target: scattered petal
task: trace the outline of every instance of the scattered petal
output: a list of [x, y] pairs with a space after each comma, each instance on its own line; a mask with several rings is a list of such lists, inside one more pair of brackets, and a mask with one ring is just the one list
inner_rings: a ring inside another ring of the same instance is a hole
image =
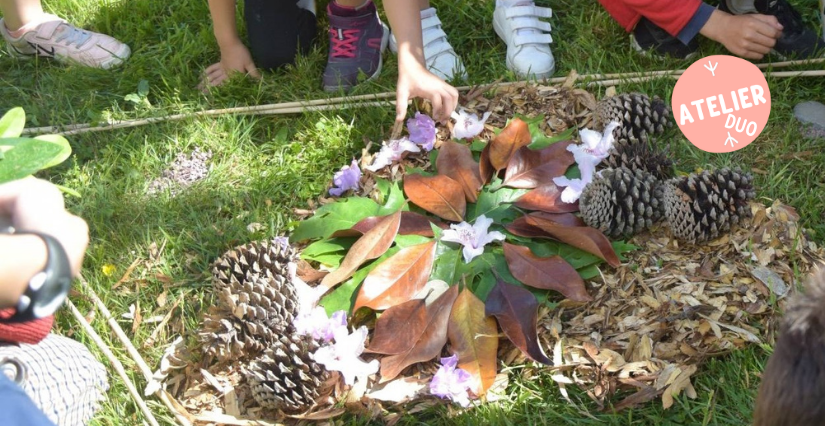
[[491, 112], [485, 112], [480, 120], [476, 114], [468, 114], [463, 108], [456, 112], [455, 111], [450, 115], [456, 122], [453, 128], [453, 138], [458, 139], [471, 139], [475, 137], [483, 131], [485, 122], [491, 114]]
[[293, 321], [294, 326], [298, 335], [310, 335], [315, 339], [320, 341], [329, 342], [334, 338], [335, 331], [339, 329], [347, 330], [347, 316], [344, 310], [334, 312], [332, 317], [328, 317], [324, 308], [317, 306], [308, 312], [299, 312]]
[[360, 181], [362, 174], [357, 162], [354, 158], [349, 166], [343, 166], [341, 170], [335, 173], [333, 179], [334, 187], [329, 190], [329, 193], [334, 196], [338, 197], [348, 190], [357, 190], [360, 186]]
[[454, 355], [440, 360], [442, 365], [433, 377], [430, 386], [430, 391], [432, 395], [437, 396], [443, 399], [450, 399], [464, 407], [468, 407], [470, 403], [468, 390], [472, 388], [472, 377], [470, 373], [460, 368], [456, 368], [458, 360], [458, 356]]
[[391, 140], [383, 145], [381, 149], [373, 159], [373, 163], [365, 169], [375, 172], [383, 168], [392, 164], [396, 161], [400, 160], [405, 152], [420, 152], [420, 148], [416, 144], [406, 137], [402, 137], [401, 139]]
[[359, 357], [364, 351], [368, 330], [363, 326], [349, 334], [345, 328], [337, 328], [334, 332], [334, 344], [319, 348], [314, 354], [315, 361], [325, 366], [328, 371], [340, 371], [347, 385], [353, 385], [356, 380], [364, 380], [369, 376], [376, 373], [379, 367], [379, 360], [373, 360], [367, 363]]
[[473, 258], [483, 253], [485, 245], [494, 241], [504, 241], [505, 235], [497, 231], [488, 232], [489, 226], [492, 224], [493, 220], [481, 214], [476, 220], [475, 224], [471, 225], [466, 222], [451, 225], [451, 229], [443, 231], [441, 239], [443, 241], [459, 243], [464, 246], [462, 251], [465, 263], [469, 263]]
[[574, 154], [574, 159], [580, 170], [581, 178], [575, 179], [569, 179], [563, 176], [554, 178], [553, 181], [557, 186], [566, 187], [561, 196], [562, 201], [566, 203], [572, 203], [578, 200], [585, 186], [591, 182], [597, 165], [608, 156], [614, 142], [613, 130], [621, 124], [615, 121], [607, 125], [603, 134], [589, 129], [581, 129], [580, 134], [582, 144], [568, 146], [567, 150]]
[[407, 127], [409, 134], [409, 140], [420, 146], [426, 151], [432, 150], [436, 139], [436, 135], [435, 122], [427, 115], [416, 112], [415, 117], [407, 120]]

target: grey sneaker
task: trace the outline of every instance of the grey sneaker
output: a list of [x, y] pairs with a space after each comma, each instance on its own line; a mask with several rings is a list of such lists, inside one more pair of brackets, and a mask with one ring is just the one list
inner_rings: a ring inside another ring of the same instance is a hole
[[3, 20], [0, 18], [0, 33], [6, 41], [12, 55], [22, 57], [31, 57], [36, 56], [52, 58], [65, 63], [75, 63], [90, 67], [106, 69], [121, 65], [131, 54], [130, 48], [125, 44], [107, 35], [79, 29], [54, 15], [48, 15], [47, 20], [38, 24], [17, 38], [12, 37]]
[[[387, 47], [389, 36], [389, 29], [380, 21], [374, 4], [370, 2], [359, 16], [345, 17], [332, 15], [328, 6], [330, 46], [327, 64], [323, 74], [323, 85], [325, 91], [334, 92], [342, 89], [346, 91], [363, 81], [368, 81], [377, 77], [380, 73], [382, 66], [382, 53]], [[367, 76], [365, 80], [359, 81], [359, 75]]]

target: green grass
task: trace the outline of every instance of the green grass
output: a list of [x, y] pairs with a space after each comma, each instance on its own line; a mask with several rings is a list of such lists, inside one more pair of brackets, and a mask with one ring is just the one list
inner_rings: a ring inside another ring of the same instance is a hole
[[[184, 295], [183, 319], [177, 326], [191, 331], [210, 302], [208, 264], [227, 249], [239, 243], [289, 231], [293, 208], [306, 208], [308, 202], [324, 192], [334, 170], [360, 154], [366, 140], [378, 141], [389, 132], [394, 114], [392, 108], [375, 107], [281, 117], [222, 116], [69, 137], [75, 153], [65, 164], [42, 176], [83, 193], [81, 198], [68, 198], [70, 209], [88, 220], [92, 238], [83, 274], [118, 316], [138, 301], [145, 317], [168, 310], [157, 306], [156, 297], [166, 290], [169, 303]], [[0, 113], [13, 106], [24, 106], [31, 126], [153, 116], [202, 109], [323, 98], [320, 80], [326, 57], [325, 40], [292, 67], [266, 75], [261, 83], [238, 78], [206, 95], [196, 89], [201, 71], [219, 58], [205, 1], [167, 1], [53, 0], [44, 6], [81, 26], [117, 36], [133, 48], [133, 56], [120, 70], [106, 71], [69, 67], [41, 60], [19, 61], [0, 53]], [[676, 406], [665, 412], [657, 402], [615, 415], [598, 413], [584, 392], [572, 391], [575, 407], [562, 400], [549, 375], [524, 381], [514, 373], [508, 399], [453, 418], [446, 406], [400, 420], [405, 424], [747, 424], [760, 373], [771, 348], [754, 347], [708, 363], [696, 377], [697, 400], [678, 398]], [[774, 101], [769, 125], [757, 141], [737, 153], [720, 155], [701, 152], [680, 137], [669, 142], [680, 170], [731, 165], [758, 169], [756, 182], [763, 201], [779, 198], [797, 209], [818, 242], [824, 242], [825, 151], [820, 140], [803, 139], [791, 115], [797, 101], [825, 99], [825, 80], [818, 78], [768, 79]], [[581, 74], [685, 68], [690, 62], [652, 60], [633, 53], [627, 37], [595, 1], [547, 0], [538, 3], [552, 7], [557, 77], [575, 69]], [[505, 48], [491, 29], [492, 1], [434, 2], [453, 45], [466, 63], [471, 84], [492, 82], [502, 76], [513, 79], [504, 64]], [[210, 176], [177, 197], [143, 195], [148, 185], [180, 151], [188, 151], [196, 146], [214, 153]], [[101, 425], [141, 424], [142, 418], [119, 378], [113, 374], [108, 399], [93, 423]], [[395, 58], [387, 54], [383, 76], [356, 89], [355, 94], [394, 91]], [[161, 334], [159, 344], [143, 347], [154, 326], [146, 323], [131, 337], [153, 367], [170, 336]], [[638, 90], [669, 99], [674, 81], [667, 79], [619, 86], [620, 91]], [[164, 249], [152, 259], [153, 268], [137, 267], [129, 283], [113, 291], [109, 290], [136, 258], [149, 259], [152, 246]], [[150, 106], [137, 107], [124, 97], [137, 91], [141, 80], [148, 81]], [[809, 22], [815, 23], [815, 0], [794, 1]], [[118, 354], [139, 386], [144, 384], [125, 352]], [[702, 55], [725, 53], [723, 48], [705, 40]], [[74, 322], [63, 313], [58, 324], [62, 332], [72, 332]], [[111, 340], [106, 324], [98, 318], [94, 327]], [[171, 424], [171, 416], [152, 400], [156, 413]], [[253, 234], [246, 227], [257, 222], [264, 226]], [[320, 36], [325, 39], [326, 17], [321, 17]], [[115, 273], [106, 276], [103, 265], [115, 265]], [[83, 332], [73, 336], [93, 347]], [[77, 296], [81, 310], [91, 306]], [[131, 329], [130, 321], [122, 320], [123, 327]], [[350, 417], [347, 422], [364, 422]]]

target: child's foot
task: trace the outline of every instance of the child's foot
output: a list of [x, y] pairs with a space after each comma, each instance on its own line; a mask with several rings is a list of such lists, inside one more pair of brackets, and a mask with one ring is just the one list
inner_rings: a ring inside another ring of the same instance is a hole
[[532, 0], [497, 0], [493, 21], [493, 27], [498, 35], [507, 45], [507, 56], [506, 63], [508, 68], [521, 77], [534, 76], [539, 79], [551, 76], [555, 69], [555, 62], [549, 45], [552, 41], [550, 24], [538, 18], [551, 18], [552, 14], [551, 8], [537, 7]]
[[722, 0], [719, 7], [723, 11], [734, 14], [757, 13], [775, 16], [783, 27], [782, 34], [773, 49], [774, 52], [784, 57], [794, 57], [798, 59], [805, 59], [822, 55], [825, 44], [812, 28], [806, 27], [799, 13], [785, 0], [751, 0], [752, 5], [744, 0]]
[[333, 92], [342, 89], [346, 91], [360, 83], [359, 78], [362, 74], [366, 76], [365, 82], [378, 76], [382, 66], [382, 59], [381, 54], [388, 44], [389, 30], [379, 19], [374, 4], [369, 0], [365, 5], [357, 9], [344, 8], [333, 1], [329, 3], [327, 10], [330, 26], [329, 32], [330, 38], [330, 49], [327, 64], [323, 74], [323, 83], [325, 91]]
[[631, 36], [631, 43], [634, 49], [643, 54], [663, 59], [667, 57], [682, 59], [688, 59], [696, 55], [699, 45], [697, 38], [693, 38], [688, 45], [683, 44], [679, 39], [671, 35], [647, 19], [642, 17], [635, 27]]
[[[447, 81], [457, 77], [463, 80], [467, 77], [466, 71], [462, 61], [448, 41], [447, 36], [441, 27], [441, 22], [436, 14], [436, 9], [432, 7], [421, 11], [422, 33], [424, 55], [427, 69], [435, 75]], [[390, 42], [390, 50], [397, 54], [397, 43], [394, 35], [391, 35]]]
[[79, 29], [54, 15], [46, 15], [43, 20], [36, 23], [31, 23], [13, 32], [6, 28], [4, 21], [0, 18], [0, 32], [8, 45], [10, 53], [15, 56], [28, 57], [38, 56], [52, 58], [65, 63], [75, 63], [89, 67], [106, 69], [121, 65], [131, 54], [130, 48], [125, 44], [107, 35]]

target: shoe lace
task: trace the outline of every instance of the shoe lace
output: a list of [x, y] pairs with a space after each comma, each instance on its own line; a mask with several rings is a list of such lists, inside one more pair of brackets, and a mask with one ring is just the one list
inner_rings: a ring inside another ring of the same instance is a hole
[[68, 47], [74, 44], [79, 48], [83, 46], [91, 37], [90, 33], [79, 29], [73, 26], [69, 25], [64, 25], [64, 31], [54, 41], [59, 42], [65, 43]]
[[334, 58], [356, 58], [356, 47], [355, 43], [359, 40], [360, 29], [352, 29], [330, 28], [331, 42], [331, 56]]

